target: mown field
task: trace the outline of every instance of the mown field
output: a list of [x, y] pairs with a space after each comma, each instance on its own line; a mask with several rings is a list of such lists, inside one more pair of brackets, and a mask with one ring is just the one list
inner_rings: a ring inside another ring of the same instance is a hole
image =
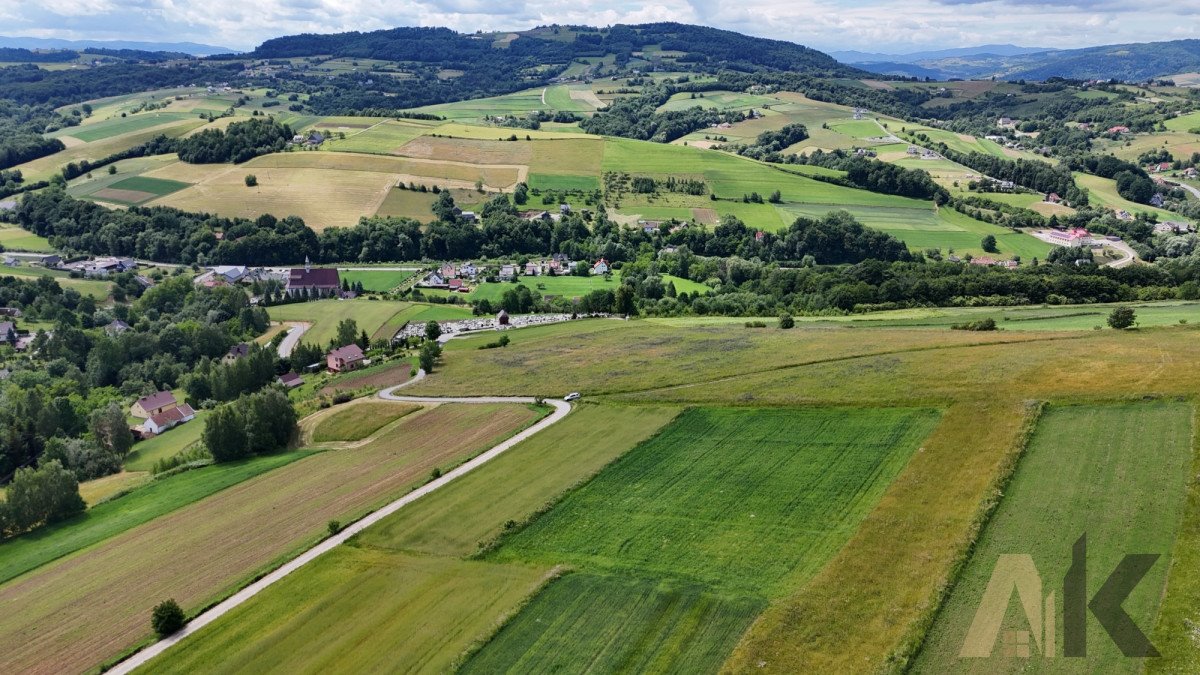
[[312, 434], [312, 441], [318, 443], [341, 441], [359, 441], [372, 435], [385, 426], [415, 411], [417, 407], [386, 401], [368, 401], [336, 409], [330, 414], [321, 419]]
[[[1052, 656], [1061, 657], [1064, 641], [1063, 592], [1060, 585], [1072, 561], [1072, 545], [1086, 534], [1087, 588], [1097, 590], [1127, 553], [1155, 553], [1162, 555], [1122, 605], [1134, 621], [1148, 633], [1157, 617], [1191, 468], [1193, 406], [1185, 401], [1077, 406], [1053, 406], [1044, 414], [994, 516], [989, 522], [967, 566], [934, 625], [913, 670], [920, 673], [977, 672], [1142, 672], [1144, 660], [1124, 657], [1096, 620], [1088, 620], [1086, 658], [1047, 660], [1040, 634], [1029, 638], [1030, 660], [1006, 658], [1000, 638], [991, 658], [959, 658], [959, 652], [1000, 554], [1031, 554], [1043, 583], [1042, 594], [1056, 592], [1057, 651]], [[1007, 614], [1000, 631], [1030, 630], [1019, 608]]]
[[366, 291], [389, 292], [414, 275], [412, 271], [400, 270], [344, 270], [340, 271], [340, 277], [350, 283], [361, 283]]
[[366, 331], [368, 335], [372, 335], [395, 315], [412, 307], [412, 303], [393, 301], [372, 300], [358, 298], [350, 300], [326, 299], [309, 302], [280, 305], [269, 307], [268, 312], [273, 321], [286, 321], [309, 322], [313, 324], [304, 335], [301, 341], [326, 346], [336, 335], [338, 325], [342, 320], [351, 319], [355, 321], [360, 331]]
[[37, 252], [49, 252], [53, 249], [46, 238], [35, 235], [28, 231], [18, 227], [8, 226], [10, 227], [0, 227], [0, 244], [5, 250]]
[[0, 642], [12, 646], [0, 655], [0, 671], [42, 673], [85, 670], [111, 658], [150, 635], [146, 611], [166, 597], [173, 597], [191, 613], [222, 597], [260, 572], [324, 537], [328, 520], [350, 521], [424, 482], [433, 468], [448, 469], [535, 420], [538, 415], [528, 407], [512, 405], [445, 405], [411, 416], [387, 435], [354, 450], [322, 452], [228, 488], [214, 495], [100, 542], [78, 555], [51, 563], [0, 586], [0, 601], [8, 610], [0, 620]]

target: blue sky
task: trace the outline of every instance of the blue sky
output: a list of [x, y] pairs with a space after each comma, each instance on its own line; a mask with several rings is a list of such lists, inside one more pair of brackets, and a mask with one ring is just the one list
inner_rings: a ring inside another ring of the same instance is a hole
[[520, 29], [551, 23], [609, 24], [667, 20], [704, 24], [760, 36], [789, 40], [824, 50], [904, 52], [992, 43], [1065, 48], [1105, 44], [1200, 37], [1200, 0], [1176, 0], [1151, 4], [1110, 0], [1071, 0], [1051, 3], [1034, 0], [685, 0], [594, 2], [583, 0], [189, 0], [0, 0], [0, 34], [42, 37], [201, 42], [247, 50], [267, 38], [286, 34], [378, 29], [403, 25], [447, 26], [461, 31]]

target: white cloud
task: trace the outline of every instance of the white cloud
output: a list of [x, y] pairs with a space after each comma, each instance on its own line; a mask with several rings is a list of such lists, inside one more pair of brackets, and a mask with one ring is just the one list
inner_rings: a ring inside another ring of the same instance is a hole
[[498, 2], [494, 0], [131, 0], [56, 0], [52, 3], [0, 0], [0, 33], [46, 37], [206, 42], [247, 49], [270, 37], [303, 32], [365, 31], [404, 25], [445, 26], [462, 31], [523, 29], [547, 23], [604, 25], [656, 21], [695, 22], [766, 37], [790, 40], [825, 50], [899, 51], [1005, 42], [1036, 46], [1065, 47], [1165, 39], [1193, 34], [1194, 15], [1200, 12], [1200, 0], [1178, 0], [1148, 8], [1110, 0], [1074, 0], [1049, 6], [1042, 0], [623, 0], [601, 3], [558, 0]]

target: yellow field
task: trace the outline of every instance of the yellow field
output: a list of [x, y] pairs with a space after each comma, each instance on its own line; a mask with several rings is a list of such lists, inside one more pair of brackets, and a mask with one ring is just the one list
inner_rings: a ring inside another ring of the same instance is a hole
[[59, 171], [61, 167], [71, 162], [78, 162], [85, 159], [94, 161], [145, 142], [158, 135], [162, 134], [172, 137], [178, 137], [206, 123], [198, 118], [194, 120], [179, 120], [131, 133], [104, 139], [95, 142], [75, 145], [55, 154], [40, 158], [15, 167], [23, 172], [26, 179], [30, 181], [45, 180]]

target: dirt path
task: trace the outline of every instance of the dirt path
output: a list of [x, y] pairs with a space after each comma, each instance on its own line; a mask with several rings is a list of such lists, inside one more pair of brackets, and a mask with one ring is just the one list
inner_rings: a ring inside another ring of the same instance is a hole
[[[350, 538], [416, 500], [438, 489], [494, 459], [513, 447], [564, 418], [571, 410], [571, 404], [561, 400], [547, 398], [544, 402], [556, 408], [549, 416], [436, 479], [392, 502], [345, 528], [262, 578], [197, 616], [174, 635], [161, 640], [134, 654], [106, 672], [118, 675], [124, 675], [142, 666], [181, 640], [219, 618], [293, 572], [345, 542]], [[397, 396], [392, 392], [424, 379], [425, 371], [419, 371], [417, 376], [405, 383], [380, 391], [378, 395], [381, 399], [415, 403], [534, 403], [533, 397], [469, 397], [447, 398]]]

